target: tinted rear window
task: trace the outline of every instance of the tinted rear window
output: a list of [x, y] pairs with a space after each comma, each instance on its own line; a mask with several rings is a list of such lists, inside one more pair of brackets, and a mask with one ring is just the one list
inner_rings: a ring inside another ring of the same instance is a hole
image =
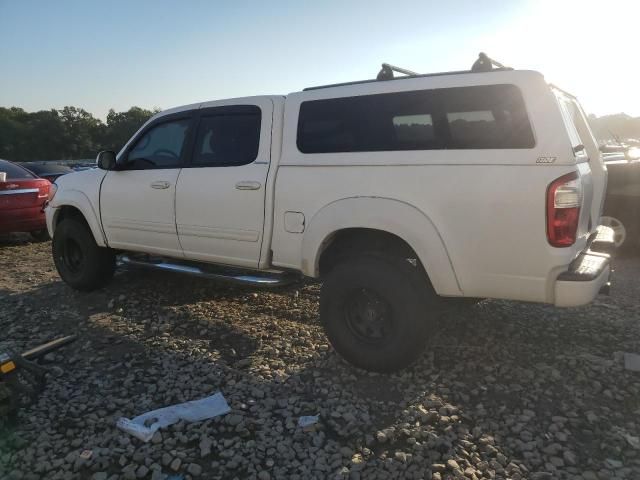
[[4, 161], [0, 161], [0, 172], [6, 172], [7, 181], [9, 180], [28, 179], [32, 179], [37, 177], [25, 169], [17, 165]]
[[199, 166], [237, 166], [252, 163], [257, 157], [259, 148], [261, 113], [259, 108], [246, 108], [252, 111], [241, 114], [216, 114], [203, 117], [200, 121], [196, 142], [196, 147], [193, 158], [193, 164]]
[[299, 150], [304, 153], [325, 153], [404, 150], [532, 148], [535, 143], [520, 91], [514, 85], [491, 85], [370, 95], [303, 102], [300, 109], [297, 141]]

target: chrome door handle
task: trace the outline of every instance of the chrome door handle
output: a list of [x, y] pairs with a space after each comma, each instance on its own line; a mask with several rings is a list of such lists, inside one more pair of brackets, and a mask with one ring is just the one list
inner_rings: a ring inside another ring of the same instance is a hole
[[155, 189], [165, 189], [169, 188], [171, 184], [169, 182], [165, 181], [153, 181], [150, 186]]
[[260, 182], [252, 181], [241, 181], [237, 183], [236, 184], [236, 189], [241, 190], [256, 190], [260, 189], [261, 185], [261, 183]]

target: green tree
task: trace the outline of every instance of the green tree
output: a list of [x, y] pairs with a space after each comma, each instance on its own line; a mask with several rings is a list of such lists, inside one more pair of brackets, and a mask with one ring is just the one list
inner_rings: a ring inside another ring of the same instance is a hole
[[131, 107], [127, 112], [116, 112], [112, 109], [108, 111], [106, 126], [103, 137], [100, 150], [111, 150], [118, 152], [135, 132], [152, 116], [160, 110], [148, 110], [137, 107]]
[[64, 127], [65, 147], [62, 153], [62, 158], [78, 159], [81, 158], [94, 158], [98, 147], [98, 141], [99, 137], [103, 132], [104, 125], [100, 120], [95, 118], [89, 113], [82, 109], [74, 107], [68, 106], [59, 111], [60, 118]]
[[67, 106], [60, 110], [46, 110], [30, 113], [16, 107], [6, 108], [0, 107], [0, 158], [16, 161], [83, 159], [94, 158], [99, 150], [111, 150], [118, 151], [126, 142], [157, 110], [153, 111], [134, 106], [125, 112], [109, 111], [106, 124], [83, 109], [71, 106]]

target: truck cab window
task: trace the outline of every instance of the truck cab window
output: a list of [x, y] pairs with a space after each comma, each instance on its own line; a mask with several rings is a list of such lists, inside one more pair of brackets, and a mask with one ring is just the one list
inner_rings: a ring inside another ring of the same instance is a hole
[[128, 154], [128, 163], [132, 169], [158, 168], [172, 168], [180, 166], [182, 151], [190, 121], [189, 118], [162, 123], [148, 130], [135, 144]]
[[196, 166], [237, 166], [251, 163], [257, 158], [259, 146], [261, 115], [260, 111], [257, 107], [254, 113], [230, 114], [219, 114], [203, 117], [199, 124], [192, 164]]

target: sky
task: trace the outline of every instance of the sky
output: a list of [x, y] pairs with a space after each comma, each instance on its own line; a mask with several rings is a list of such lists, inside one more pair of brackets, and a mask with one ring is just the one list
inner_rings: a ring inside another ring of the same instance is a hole
[[284, 94], [314, 85], [374, 78], [383, 61], [422, 73], [468, 69], [481, 50], [510, 67], [542, 71], [547, 80], [577, 95], [587, 112], [599, 115], [623, 112], [640, 117], [639, 75], [640, 71], [640, 3], [636, 0], [469, 0], [327, 0], [299, 1], [197, 0], [0, 0], [0, 106], [18, 106], [30, 111], [76, 105], [104, 119], [110, 107], [120, 112], [132, 106], [165, 108], [208, 100], [263, 94]]

